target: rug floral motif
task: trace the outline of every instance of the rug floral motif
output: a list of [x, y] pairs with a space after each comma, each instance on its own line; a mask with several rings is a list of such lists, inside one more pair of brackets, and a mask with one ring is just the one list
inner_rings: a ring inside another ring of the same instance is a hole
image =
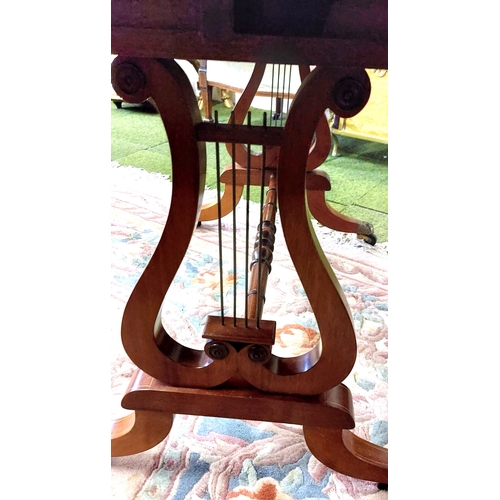
[[[133, 456], [111, 459], [111, 497], [122, 500], [168, 499], [257, 500], [387, 499], [387, 492], [379, 490], [375, 483], [357, 480], [332, 471], [319, 462], [307, 449], [300, 426], [285, 424], [182, 415], [176, 415], [170, 435], [153, 449]], [[388, 311], [387, 248], [379, 245], [372, 247], [350, 235], [336, 232], [313, 223], [317, 238], [341, 285], [351, 310], [358, 346], [358, 358], [350, 375], [344, 382], [352, 392], [356, 423], [355, 433], [381, 446], [388, 444]], [[111, 164], [111, 353], [111, 418], [117, 418], [130, 412], [119, 405], [135, 368], [120, 344], [120, 320], [128, 297], [155, 249], [166, 221], [171, 185], [165, 176], [115, 164]], [[245, 205], [243, 201], [236, 212], [238, 243], [236, 267], [232, 250], [232, 215], [224, 217], [222, 252], [223, 285], [221, 290], [218, 227], [216, 222], [205, 222], [195, 231], [187, 253], [167, 294], [162, 320], [167, 330], [186, 346], [200, 348], [204, 342], [201, 337], [207, 315], [220, 313], [222, 295], [226, 312], [233, 315], [234, 293], [237, 298], [236, 314], [241, 314], [245, 301], [238, 299], [245, 287]], [[264, 316], [277, 322], [276, 343], [272, 351], [281, 356], [294, 356], [310, 350], [319, 340], [315, 317], [283, 242], [279, 244], [280, 224], [278, 216], [276, 246], [268, 283]], [[256, 222], [249, 227], [258, 227], [258, 208], [252, 205], [250, 213]]]

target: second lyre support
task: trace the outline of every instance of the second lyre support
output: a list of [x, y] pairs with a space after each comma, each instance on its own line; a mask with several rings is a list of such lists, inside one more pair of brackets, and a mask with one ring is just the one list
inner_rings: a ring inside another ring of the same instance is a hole
[[[225, 87], [220, 81], [228, 82], [227, 87], [242, 93], [232, 113], [232, 123], [242, 125], [249, 110], [253, 107], [269, 110], [269, 130], [275, 129], [276, 133], [272, 135], [272, 141], [265, 144], [268, 166], [276, 166], [282, 139], [282, 129], [290, 110], [290, 103], [294, 98], [300, 84], [312, 71], [308, 65], [257, 64], [221, 61], [205, 61], [207, 68], [212, 67], [212, 85]], [[326, 193], [331, 190], [330, 182], [322, 183], [318, 187], [317, 175], [327, 175], [319, 168], [328, 157], [332, 147], [332, 135], [325, 113], [318, 122], [307, 160], [307, 193], [310, 213], [320, 224], [340, 232], [354, 233], [373, 246], [377, 241], [372, 224], [347, 216], [336, 211], [327, 200]], [[244, 186], [241, 175], [235, 183], [233, 170], [230, 166], [224, 170], [220, 180], [225, 186], [219, 208], [215, 202], [209, 201], [202, 206], [199, 218], [200, 222], [217, 219], [218, 208], [223, 215], [229, 214], [242, 197]], [[228, 146], [228, 152], [238, 164], [243, 164], [247, 154], [245, 147], [237, 140]], [[261, 156], [252, 152], [250, 156], [252, 170], [260, 170]], [[370, 91], [369, 80], [362, 85], [364, 94]], [[202, 72], [200, 76], [200, 82], [208, 83], [207, 74]], [[282, 109], [278, 106], [279, 101], [286, 104]], [[265, 96], [269, 99], [269, 108], [265, 103]], [[238, 134], [249, 132], [238, 129]], [[209, 98], [206, 91], [204, 101]]]

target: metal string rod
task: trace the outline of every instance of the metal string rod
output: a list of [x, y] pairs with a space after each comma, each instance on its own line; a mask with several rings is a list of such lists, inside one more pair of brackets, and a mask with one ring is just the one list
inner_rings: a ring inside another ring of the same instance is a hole
[[[218, 228], [219, 250], [219, 268], [220, 290], [221, 318], [221, 323], [224, 327], [224, 302], [223, 279], [224, 279], [223, 268], [222, 242], [221, 203], [221, 194], [220, 171], [220, 147], [219, 142], [215, 142], [216, 164], [217, 193], [218, 217]], [[215, 110], [214, 115], [216, 126], [218, 123], [218, 110]]]
[[[249, 231], [250, 197], [250, 174], [251, 152], [251, 144], [247, 144], [247, 160], [246, 183], [246, 246], [245, 257], [246, 255], [245, 264], [245, 288], [248, 294], [249, 286]], [[245, 300], [245, 327], [248, 327], [248, 302], [249, 301]], [[251, 128], [251, 112], [249, 111], [247, 115], [247, 124], [248, 128]]]
[[[232, 155], [231, 153], [232, 161], [232, 203], [233, 211], [232, 209], [233, 221], [233, 318], [234, 326], [236, 326], [237, 306], [237, 292], [236, 288], [237, 280], [237, 260], [236, 237], [236, 163], [235, 159], [236, 153], [235, 143], [232, 141]], [[230, 121], [231, 125], [235, 126], [235, 121], [234, 110], [231, 114]]]
[[[288, 65], [284, 65], [283, 70], [283, 78], [282, 83], [280, 87], [281, 93], [281, 99], [280, 120], [280, 126], [282, 126], [283, 120], [283, 106], [285, 95], [285, 82], [287, 70]], [[280, 85], [279, 82], [278, 80], [278, 85]]]
[[[264, 194], [265, 178], [266, 156], [266, 147], [263, 145], [262, 152], [261, 179], [260, 213], [259, 229], [259, 255], [261, 254], [262, 246], [262, 230], [263, 216]], [[261, 291], [262, 269], [262, 261], [263, 260], [259, 259], [258, 266], [258, 285], [257, 296], [259, 299], [257, 303], [257, 328], [260, 328], [260, 320], [262, 313], [262, 308], [260, 299], [262, 290]], [[263, 124], [265, 128], [267, 121], [266, 113], [264, 113], [263, 118]]]
[[[272, 110], [274, 98], [274, 81], [275, 75], [274, 77], [275, 71], [275, 65], [273, 62], [272, 67], [271, 87], [270, 108], [270, 114], [269, 112], [270, 118], [270, 122], [269, 124], [272, 125], [272, 122], [273, 110]], [[264, 115], [266, 118], [264, 122], [264, 125], [268, 124], [267, 123], [267, 119], [266, 114], [265, 112]]]
[[[282, 99], [281, 95], [280, 94], [280, 80], [281, 68], [281, 64], [278, 64], [278, 71], [276, 80], [277, 84], [276, 94], [275, 105], [275, 111], [273, 116], [273, 120], [277, 126], [278, 113], [280, 109], [280, 99]], [[273, 78], [272, 85], [274, 88], [274, 80]]]
[[[280, 116], [280, 126], [283, 126], [284, 117], [285, 113], [285, 107], [284, 103], [286, 102], [286, 114], [289, 110], [290, 97], [291, 91], [291, 80], [293, 65], [285, 65], [282, 87], [282, 108]], [[286, 81], [287, 67], [288, 69], [288, 86]]]
[[286, 112], [287, 114], [289, 113], [290, 101], [291, 87], [291, 83], [292, 71], [293, 67], [294, 66], [290, 65], [290, 69], [288, 83], [287, 103], [287, 108]]

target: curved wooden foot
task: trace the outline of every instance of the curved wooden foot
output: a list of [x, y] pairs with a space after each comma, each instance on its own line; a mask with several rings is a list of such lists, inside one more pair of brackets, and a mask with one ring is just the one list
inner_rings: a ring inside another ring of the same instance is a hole
[[311, 190], [307, 190], [307, 198], [309, 210], [315, 219], [321, 224], [337, 231], [369, 236], [373, 235], [373, 226], [369, 223], [361, 221], [339, 213], [330, 207], [325, 197], [325, 191]]
[[[233, 187], [232, 182], [228, 184], [225, 184], [224, 191], [220, 200], [221, 206], [221, 218], [228, 214], [233, 210]], [[201, 208], [199, 218], [199, 222], [215, 220], [218, 218], [218, 201], [217, 200], [204, 204]], [[243, 185], [236, 185], [234, 190], [236, 206], [242, 197], [244, 187]]]
[[131, 455], [145, 451], [152, 448], [164, 440], [170, 431], [173, 421], [173, 415], [159, 411], [137, 410], [129, 415], [113, 421], [111, 429], [111, 456], [115, 457]]
[[305, 440], [311, 452], [318, 460], [331, 469], [343, 474], [359, 479], [388, 484], [388, 450], [367, 441], [357, 436], [347, 429], [334, 429], [304, 426], [303, 427]]

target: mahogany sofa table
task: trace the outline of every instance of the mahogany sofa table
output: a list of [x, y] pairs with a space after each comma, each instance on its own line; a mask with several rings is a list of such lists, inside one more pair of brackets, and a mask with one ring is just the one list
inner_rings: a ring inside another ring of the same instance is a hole
[[[150, 449], [168, 436], [175, 413], [300, 424], [310, 451], [329, 468], [360, 479], [388, 483], [388, 450], [354, 435], [355, 418], [350, 390], [342, 383], [349, 374], [357, 357], [355, 334], [350, 310], [341, 288], [316, 239], [310, 220], [311, 191], [324, 191], [322, 175], [317, 173], [311, 159], [326, 108], [345, 119], [359, 113], [370, 97], [370, 81], [364, 68], [387, 69], [387, 3], [382, 1], [241, 0], [112, 0], [111, 52], [118, 55], [112, 64], [112, 83], [117, 95], [134, 104], [153, 98], [167, 133], [172, 157], [172, 199], [164, 231], [154, 253], [132, 293], [124, 311], [122, 326], [122, 344], [137, 370], [121, 404], [135, 412], [112, 423], [111, 455], [130, 455]], [[183, 346], [168, 333], [160, 320], [166, 294], [184, 257], [202, 213], [206, 163], [205, 142], [228, 145], [235, 153], [228, 185], [259, 185], [267, 190], [249, 262], [244, 317], [223, 312], [208, 317], [203, 351]], [[189, 80], [174, 59], [201, 59], [254, 62], [256, 74], [267, 64], [296, 64], [304, 68], [314, 66], [313, 71], [305, 71], [284, 125], [272, 127], [234, 120], [227, 124], [203, 121]], [[275, 234], [274, 219], [279, 208], [283, 237], [317, 321], [321, 341], [309, 352], [289, 359], [272, 354], [276, 322], [265, 317], [265, 287], [271, 266]], [[256, 146], [262, 149], [260, 155], [251, 155]]]

